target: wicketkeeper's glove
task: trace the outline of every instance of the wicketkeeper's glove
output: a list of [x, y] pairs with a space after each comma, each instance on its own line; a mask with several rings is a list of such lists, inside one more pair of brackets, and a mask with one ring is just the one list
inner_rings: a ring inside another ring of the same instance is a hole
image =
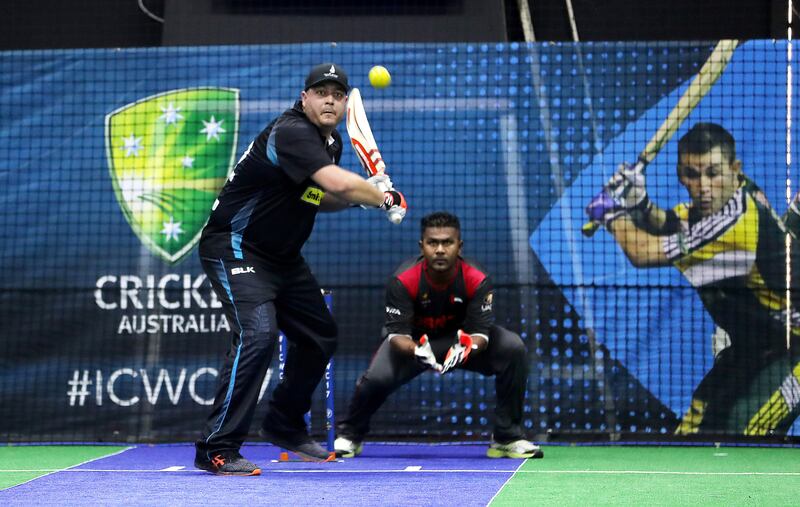
[[447, 353], [443, 363], [441, 373], [443, 374], [466, 362], [472, 349], [473, 343], [471, 336], [459, 329], [457, 332], [457, 343], [451, 346]]
[[442, 366], [437, 361], [434, 355], [427, 335], [423, 335], [420, 339], [420, 343], [416, 347], [414, 352], [415, 358], [418, 362], [427, 367], [435, 370], [441, 372]]

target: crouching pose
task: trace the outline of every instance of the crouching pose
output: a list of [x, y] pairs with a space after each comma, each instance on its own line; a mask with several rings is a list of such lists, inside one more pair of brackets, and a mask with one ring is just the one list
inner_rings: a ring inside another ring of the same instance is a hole
[[458, 367], [495, 377], [497, 402], [492, 441], [487, 452], [488, 457], [541, 458], [543, 454], [540, 448], [525, 439], [521, 426], [528, 370], [526, 348], [518, 335], [493, 323], [493, 290], [489, 277], [481, 267], [461, 257], [460, 223], [457, 217], [445, 212], [436, 212], [423, 218], [421, 222], [420, 256], [406, 261], [389, 280], [386, 292], [384, 339], [367, 370], [358, 381], [345, 418], [337, 426], [336, 452], [339, 456], [353, 457], [361, 453], [363, 440], [369, 429], [371, 418], [391, 393], [430, 368], [445, 375]]

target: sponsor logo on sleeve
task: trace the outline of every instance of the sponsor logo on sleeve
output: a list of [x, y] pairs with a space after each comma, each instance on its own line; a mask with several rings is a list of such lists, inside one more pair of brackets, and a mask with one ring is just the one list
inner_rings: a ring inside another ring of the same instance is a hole
[[310, 186], [304, 192], [301, 198], [301, 200], [316, 206], [319, 206], [325, 194], [325, 192], [318, 187]]
[[484, 312], [490, 311], [492, 310], [493, 300], [493, 293], [489, 292], [491, 293], [487, 294], [482, 303], [481, 307], [481, 311]]

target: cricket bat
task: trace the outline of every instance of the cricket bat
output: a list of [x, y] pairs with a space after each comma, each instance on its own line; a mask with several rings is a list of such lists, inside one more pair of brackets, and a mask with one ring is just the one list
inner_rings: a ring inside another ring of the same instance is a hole
[[[638, 156], [636, 169], [643, 171], [646, 167], [657, 155], [661, 149], [671, 138], [683, 122], [690, 114], [701, 100], [710, 90], [721, 75], [729, 62], [738, 43], [738, 40], [720, 40], [717, 45], [674, 107]], [[597, 222], [591, 221], [584, 224], [581, 229], [584, 236], [591, 237], [601, 225]]]
[[[349, 94], [346, 112], [346, 128], [351, 141], [352, 147], [361, 165], [370, 177], [385, 172], [385, 164], [370, 127], [358, 88], [353, 88]], [[388, 217], [392, 223], [399, 224], [404, 216], [393, 210], [389, 210]]]
[[351, 141], [351, 144], [358, 159], [367, 174], [371, 177], [385, 171], [385, 164], [374, 137], [366, 115], [362, 99], [358, 88], [353, 88], [349, 94], [346, 112], [346, 128]]

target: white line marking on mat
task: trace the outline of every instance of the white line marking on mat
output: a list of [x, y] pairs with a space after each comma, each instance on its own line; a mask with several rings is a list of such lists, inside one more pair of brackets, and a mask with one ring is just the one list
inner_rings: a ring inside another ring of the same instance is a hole
[[[515, 470], [511, 469], [505, 470], [457, 469], [448, 470], [440, 469], [422, 469], [415, 472], [427, 474], [469, 473], [474, 474], [508, 474], [577, 475], [581, 474], [594, 475], [673, 475], [696, 476], [763, 476], [800, 477], [800, 472], [733, 472], [669, 471], [625, 470]], [[365, 474], [398, 473], [407, 473], [411, 471], [404, 469], [283, 469], [273, 469], [267, 468], [261, 470], [266, 474], [274, 473], [299, 474], [312, 473]], [[163, 473], [163, 470], [131, 469], [17, 469], [13, 470], [0, 470], [0, 473], [45, 472], [86, 473]], [[201, 470], [187, 469], [172, 472], [193, 473], [207, 473]]]
[[422, 468], [422, 466], [408, 466], [403, 470], [407, 472], [420, 471]]
[[185, 466], [171, 466], [161, 470], [161, 471], [166, 472], [172, 472], [181, 471], [185, 469]]
[[524, 461], [519, 464], [519, 465], [512, 475], [510, 475], [500, 488], [499, 487], [487, 504], [487, 506], [491, 504], [502, 490], [513, 478], [520, 470], [524, 464]]

